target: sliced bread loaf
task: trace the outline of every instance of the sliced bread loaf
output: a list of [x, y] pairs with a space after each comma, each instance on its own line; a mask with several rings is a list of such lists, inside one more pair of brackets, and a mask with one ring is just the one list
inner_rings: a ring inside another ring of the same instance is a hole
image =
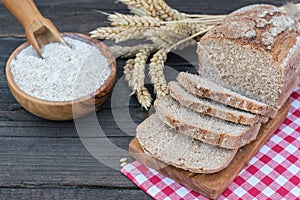
[[160, 121], [156, 115], [152, 115], [143, 122], [137, 127], [137, 138], [145, 152], [155, 158], [173, 166], [196, 173], [212, 173], [220, 171], [226, 167], [227, 167], [235, 155], [237, 151], [214, 146], [191, 138], [182, 134], [175, 130], [170, 128]]
[[268, 117], [274, 118], [277, 113], [277, 109], [274, 108], [268, 105], [254, 100], [239, 94], [233, 91], [223, 87], [197, 75], [182, 72], [178, 74], [177, 80], [180, 85], [190, 92], [198, 96], [210, 99], [241, 110], [248, 111], [255, 114], [259, 114]]
[[194, 138], [210, 144], [230, 149], [236, 149], [247, 144], [256, 138], [260, 128], [261, 124], [257, 124], [250, 126], [238, 124], [233, 123], [213, 117], [200, 114], [193, 111], [181, 105], [170, 96], [165, 97], [156, 100], [154, 104], [157, 114], [162, 121], [172, 128], [176, 128], [182, 133]]
[[177, 82], [171, 81], [168, 85], [168, 91], [171, 96], [182, 105], [195, 111], [203, 114], [212, 116], [232, 122], [237, 123], [248, 125], [252, 125], [256, 123], [265, 123], [269, 120], [267, 117], [260, 115], [254, 114], [233, 108], [217, 102], [207, 99], [202, 98], [190, 93]]

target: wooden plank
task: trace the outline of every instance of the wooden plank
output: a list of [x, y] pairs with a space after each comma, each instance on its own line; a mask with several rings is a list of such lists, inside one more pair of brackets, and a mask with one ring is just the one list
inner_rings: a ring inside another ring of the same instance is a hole
[[[57, 27], [61, 32], [76, 32], [87, 33], [93, 29], [97, 27], [105, 21], [106, 23], [106, 16], [102, 14], [95, 12], [95, 10], [99, 10], [108, 12], [112, 13], [119, 9], [122, 12], [128, 12], [125, 6], [120, 3], [116, 3], [116, 1], [106, 0], [101, 0], [101, 2], [94, 0], [79, 0], [73, 1], [67, 0], [61, 1], [57, 0], [53, 1], [47, 1], [39, 0], [35, 2], [42, 13], [46, 17], [50, 18]], [[0, 36], [25, 36], [24, 31], [15, 18], [6, 10], [4, 6], [0, 2]]]
[[[20, 105], [16, 103], [11, 103], [6, 104], [2, 102], [0, 104], [0, 136], [11, 137], [78, 137], [77, 133], [76, 128], [73, 121], [61, 122], [56, 122], [44, 120], [34, 116], [23, 109]], [[128, 106], [115, 107], [114, 111], [118, 113], [129, 111], [130, 115], [129, 119], [126, 118], [122, 119], [118, 118], [112, 115], [111, 106], [109, 101], [99, 108], [96, 114], [98, 121], [96, 124], [101, 126], [107, 136], [118, 137], [126, 136], [126, 134], [119, 128], [118, 123], [122, 128], [133, 130], [129, 132], [133, 132], [135, 129], [134, 125], [135, 125], [142, 121], [148, 116], [148, 112], [142, 109], [134, 97], [132, 97], [133, 101], [130, 101]], [[90, 126], [93, 124], [86, 124]]]
[[[106, 146], [102, 148], [98, 145], [103, 145], [109, 141], [114, 145], [125, 151], [127, 150], [132, 137], [124, 137], [104, 139], [96, 138], [92, 138], [87, 140], [90, 144], [89, 148], [99, 148], [97, 156], [98, 160], [89, 153], [79, 138], [56, 138], [10, 137], [2, 137], [0, 140], [1, 153], [0, 154], [0, 187], [62, 187], [66, 186], [73, 187], [79, 186], [86, 187], [112, 187], [135, 188], [137, 187], [117, 170], [120, 164], [119, 159], [125, 155], [117, 153]], [[100, 161], [110, 162], [109, 167], [102, 163]], [[116, 167], [115, 169], [110, 167]]]
[[[0, 128], [0, 137], [30, 137], [53, 138], [77, 138], [78, 134], [75, 126], [73, 125], [70, 127], [64, 128], [58, 124], [56, 126], [50, 127], [51, 126], [45, 127], [37, 127], [33, 126], [27, 127], [20, 126], [18, 127], [6, 127], [4, 126]], [[113, 122], [105, 123], [106, 124], [99, 122], [99, 123], [105, 135], [105, 137], [111, 138], [112, 137], [128, 137], [129, 132], [127, 130], [135, 131], [135, 127], [134, 124], [129, 123], [125, 123], [121, 124], [122, 127], [127, 129], [125, 133], [112, 121]], [[87, 132], [85, 136], [86, 137], [95, 137], [100, 138], [104, 136], [96, 136], [92, 133]]]
[[162, 162], [155, 159], [145, 154], [144, 153], [141, 146], [136, 138], [130, 143], [129, 150], [132, 157], [141, 162], [153, 168], [153, 169], [157, 169], [160, 173], [173, 179], [179, 183], [188, 187], [209, 198], [215, 199], [221, 195], [223, 191], [227, 188], [238, 175], [240, 172], [249, 162], [256, 153], [280, 126], [285, 119], [289, 110], [290, 103], [289, 99], [280, 110], [276, 118], [271, 120], [267, 123], [263, 125], [258, 135], [257, 139], [253, 142], [241, 148], [227, 168], [217, 173], [211, 174], [197, 174], [173, 167], [174, 166], [167, 166]]
[[115, 188], [117, 189], [107, 188], [46, 188], [38, 189], [34, 188], [30, 189], [16, 188], [0, 188], [0, 199], [7, 200], [20, 200], [18, 199], [27, 200], [63, 200], [61, 199], [68, 200], [75, 200], [73, 199], [82, 200], [80, 199], [89, 200], [101, 199], [110, 200], [123, 199], [130, 200], [128, 199], [148, 200], [152, 199], [145, 193], [139, 189], [121, 189]]
[[260, 3], [259, 4], [265, 3], [280, 6], [284, 3], [284, 1], [274, 0], [266, 0], [262, 1], [258, 0], [242, 0], [244, 1], [236, 0], [225, 1], [223, 0], [215, 0], [210, 2], [208, 1], [202, 1], [188, 0], [182, 1], [170, 0], [166, 0], [171, 7], [176, 8], [181, 11], [184, 12], [188, 13], [205, 14], [226, 14], [232, 12], [237, 9], [248, 5]]

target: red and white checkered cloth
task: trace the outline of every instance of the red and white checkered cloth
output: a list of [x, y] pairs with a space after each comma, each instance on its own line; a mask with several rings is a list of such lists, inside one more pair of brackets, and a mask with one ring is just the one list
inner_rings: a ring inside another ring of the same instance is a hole
[[[300, 85], [291, 96], [291, 107], [287, 118], [281, 126], [273, 135], [269, 141], [265, 144], [250, 162], [248, 166], [243, 169], [238, 176], [218, 199], [256, 199], [261, 200], [265, 199], [278, 200], [284, 199], [291, 200], [300, 199]], [[136, 161], [121, 168], [121, 172], [152, 197], [159, 200], [196, 199], [208, 199], [201, 195], [183, 186]]]

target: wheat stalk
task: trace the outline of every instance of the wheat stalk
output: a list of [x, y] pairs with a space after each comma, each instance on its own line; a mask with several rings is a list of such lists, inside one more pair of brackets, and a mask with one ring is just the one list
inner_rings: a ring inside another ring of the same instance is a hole
[[[151, 40], [158, 49], [169, 49], [171, 46], [189, 36], [179, 32], [177, 32], [170, 28], [166, 27], [162, 27], [155, 29], [151, 29], [147, 31], [144, 33], [147, 38]], [[173, 48], [176, 49], [182, 49], [190, 45], [192, 45], [196, 43], [194, 40], [190, 39], [190, 40], [180, 44]]]
[[151, 51], [151, 49], [141, 49], [139, 53], [135, 55], [137, 56], [134, 60], [134, 66], [132, 75], [131, 79], [133, 83], [132, 87], [134, 92], [137, 96], [137, 99], [144, 109], [149, 110], [147, 109], [151, 106], [152, 100], [152, 99], [151, 95], [147, 89], [144, 85], [145, 73], [145, 68], [148, 57]]
[[135, 91], [135, 92], [137, 96], [138, 101], [142, 106], [144, 109], [148, 110], [150, 107], [152, 103], [152, 99], [151, 95], [145, 86], [143, 86], [137, 91]]
[[148, 29], [140, 28], [129, 28], [131, 29], [126, 29], [128, 30], [122, 32], [122, 33], [117, 34], [114, 38], [114, 39], [116, 42], [117, 43], [126, 41], [132, 39], [138, 40], [141, 39], [146, 39], [145, 34], [144, 36], [144, 32]]
[[140, 28], [144, 28], [159, 27], [162, 25], [162, 21], [159, 20], [159, 19], [147, 16], [126, 15], [125, 14], [116, 13], [108, 16], [108, 20], [111, 21], [111, 25], [117, 27], [129, 28], [131, 27]]
[[186, 14], [184, 15], [188, 18], [194, 19], [193, 18], [201, 19], [205, 19], [209, 18], [212, 19], [216, 18], [219, 19], [223, 19], [228, 15], [212, 15], [196, 14]]
[[97, 29], [90, 32], [89, 34], [90, 34], [92, 38], [103, 39], [112, 39], [116, 36], [115, 35], [122, 33], [124, 30], [123, 28], [113, 27], [100, 27], [102, 28], [97, 28]]
[[145, 73], [145, 68], [148, 57], [150, 53], [149, 49], [143, 49], [138, 53], [137, 53], [135, 58], [134, 61], [135, 62], [134, 65], [132, 76], [132, 89], [137, 91], [144, 85]]
[[200, 19], [196, 18], [194, 19], [188, 19], [178, 20], [174, 21], [164, 22], [165, 24], [174, 23], [188, 23], [199, 24], [203, 26], [214, 26], [219, 23], [224, 19], [222, 18], [212, 19], [206, 18]]
[[173, 9], [167, 4], [166, 4], [164, 0], [118, 0], [128, 6], [132, 13], [137, 15], [140, 16], [148, 16], [158, 18], [161, 20], [165, 21], [180, 20], [186, 18], [185, 14]]
[[[138, 90], [133, 90], [132, 94], [130, 95], [136, 94], [138, 101], [142, 106], [144, 109], [148, 110], [148, 109], [151, 105], [152, 99], [151, 95], [147, 89], [143, 84]], [[134, 67], [135, 65], [135, 59], [128, 59], [124, 68], [125, 79], [126, 79], [130, 88], [132, 89], [134, 84], [132, 81]]]
[[[169, 51], [172, 49], [182, 49], [188, 46], [196, 44], [195, 37], [190, 38], [184, 42], [181, 43], [181, 41], [191, 36], [200, 32], [203, 33], [203, 31], [208, 32], [206, 31], [213, 27], [211, 26], [203, 25], [203, 24], [196, 22], [197, 23], [193, 22], [184, 20], [182, 21], [174, 21], [165, 23], [165, 26], [161, 26], [160, 28], [150, 29], [146, 32], [145, 33], [146, 38], [151, 39], [155, 46], [156, 46], [161, 49], [171, 49], [167, 51]], [[175, 47], [174, 44], [178, 44]], [[174, 46], [171, 48], [169, 47]]]
[[159, 18], [166, 21], [180, 20], [186, 18], [184, 14], [174, 9], [173, 9], [164, 2], [166, 1], [160, 0], [153, 0], [153, 3], [157, 13], [158, 13]]
[[195, 21], [197, 22], [192, 21], [185, 20], [181, 21], [175, 21], [166, 23], [166, 25], [167, 27], [172, 29], [176, 32], [182, 33], [182, 34], [186, 35], [186, 37], [190, 36], [194, 34], [212, 27], [202, 23]]
[[129, 59], [125, 62], [127, 63], [125, 64], [123, 72], [125, 76], [125, 80], [127, 81], [130, 88], [132, 88], [133, 83], [131, 82], [132, 78], [132, 73], [134, 66], [134, 59]]
[[146, 16], [157, 17], [156, 11], [153, 4], [153, 0], [118, 0], [129, 7], [128, 8], [131, 10], [132, 14], [133, 13], [140, 16]]
[[90, 32], [92, 38], [103, 39], [111, 39], [116, 41], [117, 43], [125, 41], [132, 39], [146, 39], [144, 35], [144, 32], [148, 29], [144, 28], [138, 28], [132, 27], [134, 28], [115, 27], [106, 27], [102, 28], [98, 28], [95, 30]]
[[155, 50], [155, 46], [152, 44], [138, 44], [140, 45], [130, 46], [124, 46], [114, 45], [110, 47], [110, 48], [114, 54], [116, 58], [120, 57], [121, 56], [123, 58], [131, 58], [135, 56], [141, 49], [149, 49], [151, 52]]
[[150, 61], [149, 68], [149, 73], [151, 80], [151, 82], [154, 86], [154, 90], [158, 98], [161, 97], [166, 96], [167, 94], [167, 83], [164, 74], [164, 64], [167, 58], [167, 52], [164, 50], [158, 50], [153, 56]]

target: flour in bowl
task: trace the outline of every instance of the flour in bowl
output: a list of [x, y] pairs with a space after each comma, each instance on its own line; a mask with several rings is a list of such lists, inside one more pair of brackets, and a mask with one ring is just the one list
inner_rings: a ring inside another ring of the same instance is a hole
[[108, 61], [96, 47], [81, 41], [73, 39], [69, 37], [64, 37], [64, 39], [68, 45], [68, 46], [58, 43], [51, 43], [41, 48], [43, 59], [38, 56], [34, 49], [30, 46], [22, 50], [11, 63], [11, 71], [15, 82], [22, 91], [32, 96], [43, 100], [54, 101], [71, 101], [94, 93], [107, 79], [111, 72]]

